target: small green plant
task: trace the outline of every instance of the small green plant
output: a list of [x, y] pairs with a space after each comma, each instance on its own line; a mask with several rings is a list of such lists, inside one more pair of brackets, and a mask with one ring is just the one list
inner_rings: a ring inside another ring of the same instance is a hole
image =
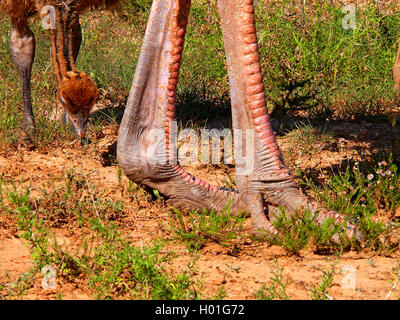
[[255, 297], [260, 300], [289, 300], [290, 298], [287, 292], [287, 286], [291, 284], [292, 280], [285, 278], [283, 273], [284, 269], [283, 267], [278, 267], [275, 260], [275, 266], [272, 270], [273, 276], [270, 278], [272, 282], [268, 287], [265, 283], [255, 294]]
[[16, 222], [17, 226], [20, 231], [19, 237], [28, 241], [30, 247], [32, 251], [32, 258], [37, 269], [39, 269], [45, 265], [52, 264], [53, 256], [48, 249], [48, 239], [49, 234], [43, 220], [36, 213], [32, 206], [30, 198], [30, 189], [28, 188], [24, 191], [18, 191], [15, 185], [13, 187], [13, 191], [10, 191], [8, 199], [12, 207], [8, 209], [8, 214], [14, 214], [16, 217]]
[[324, 270], [320, 268], [315, 268], [318, 270], [322, 272], [321, 281], [319, 285], [313, 285], [313, 287], [311, 290], [312, 295], [311, 298], [313, 300], [333, 300], [333, 299], [329, 294], [329, 290], [333, 285], [333, 277], [336, 273], [335, 268], [337, 264], [337, 262], [332, 264], [331, 263], [330, 269]]
[[[392, 270], [392, 272], [393, 278], [389, 280], [389, 283], [393, 285], [392, 286], [390, 290], [386, 296], [385, 295], [385, 300], [389, 300], [390, 299], [400, 280], [400, 262], [398, 262], [397, 266], [395, 266]], [[397, 298], [397, 300], [400, 300], [400, 294]]]
[[72, 221], [77, 221], [81, 226], [84, 224], [83, 220], [88, 217], [92, 216], [96, 216], [101, 219], [112, 220], [123, 214], [123, 207], [122, 202], [116, 202], [101, 198], [96, 196], [97, 192], [96, 187], [90, 183], [90, 175], [85, 175], [74, 170], [68, 170], [64, 177], [64, 184], [56, 187], [53, 182], [50, 186], [52, 190], [50, 191], [43, 187], [41, 191], [41, 196], [37, 201], [37, 205], [41, 214], [45, 216], [53, 227], [68, 224]]
[[227, 297], [227, 293], [225, 288], [224, 287], [220, 287], [217, 292], [215, 296], [215, 297], [211, 298], [214, 300], [222, 300]]
[[19, 237], [26, 240], [30, 249], [34, 267], [30, 272], [33, 276], [45, 266], [53, 266], [58, 269], [59, 276], [68, 277], [79, 275], [82, 271], [82, 265], [79, 259], [85, 258], [86, 252], [78, 259], [74, 257], [67, 251], [60, 246], [51, 230], [49, 225], [48, 216], [44, 215], [39, 202], [31, 199], [30, 189], [19, 191], [17, 187], [13, 184], [13, 190], [9, 190], [8, 196], [9, 204], [7, 208], [7, 213], [15, 217], [16, 224], [20, 232]]
[[279, 234], [273, 238], [270, 239], [270, 242], [283, 247], [287, 250], [292, 253], [297, 254], [308, 245], [309, 240], [310, 236], [310, 232], [307, 226], [310, 223], [312, 223], [312, 217], [308, 214], [304, 215], [304, 217], [297, 213], [293, 215], [287, 215], [284, 208], [281, 208], [281, 213], [273, 223], [274, 227], [278, 230]]
[[5, 300], [10, 299], [17, 298], [25, 294], [28, 289], [33, 286], [33, 278], [35, 273], [31, 270], [30, 271], [20, 276], [14, 283], [8, 274], [5, 274], [10, 282], [4, 284], [0, 284], [0, 300]]
[[326, 204], [327, 208], [343, 214], [348, 217], [359, 220], [359, 229], [363, 235], [363, 246], [371, 248], [375, 250], [387, 250], [392, 251], [399, 247], [399, 239], [392, 236], [399, 227], [398, 222], [395, 217], [395, 213], [400, 206], [400, 196], [398, 190], [400, 190], [400, 178], [397, 167], [392, 161], [390, 155], [386, 160], [367, 162], [361, 165], [357, 162], [347, 166], [344, 172], [330, 176], [325, 184], [318, 188], [313, 182], [311, 178], [304, 177], [304, 185], [308, 187], [314, 192], [317, 199]]
[[343, 238], [343, 226], [339, 223], [335, 223], [330, 217], [321, 223], [315, 223], [319, 215], [319, 212], [313, 213], [307, 210], [289, 215], [286, 213], [284, 208], [280, 208], [281, 211], [273, 222], [273, 224], [279, 233], [275, 236], [267, 240], [272, 243], [283, 247], [290, 252], [299, 256], [300, 251], [312, 245], [315, 252], [326, 253], [341, 251], [346, 244]]
[[224, 245], [228, 245], [229, 241], [236, 238], [239, 231], [243, 230], [243, 224], [245, 217], [231, 214], [229, 208], [226, 208], [223, 212], [219, 213], [205, 211], [198, 213], [194, 211], [190, 211], [188, 214], [184, 214], [180, 211], [176, 209], [173, 210], [173, 214], [169, 214], [169, 226], [167, 227], [168, 231], [172, 234], [174, 239], [184, 242], [186, 246], [189, 250], [200, 250], [207, 242], [215, 242]]
[[[201, 296], [197, 288], [200, 284], [200, 280], [194, 280], [196, 256], [189, 263], [186, 270], [172, 273], [166, 270], [167, 262], [174, 258], [173, 253], [167, 254], [161, 253], [162, 246], [160, 242], [155, 242], [151, 245], [135, 246], [123, 238], [117, 230], [117, 226], [106, 218], [121, 211], [121, 207], [114, 203], [100, 202], [91, 195], [92, 189], [86, 176], [69, 171], [66, 176], [64, 185], [49, 192], [43, 186], [41, 199], [32, 199], [30, 188], [14, 185], [10, 191], [0, 184], [1, 198], [7, 197], [7, 201], [1, 202], [7, 213], [13, 216], [20, 231], [20, 237], [26, 240], [31, 251], [34, 267], [29, 273], [30, 277], [18, 281], [10, 290], [5, 287], [0, 289], [1, 295], [6, 291], [6, 297], [13, 295], [22, 295], [31, 284], [29, 280], [45, 266], [53, 266], [57, 272], [57, 278], [61, 277], [66, 281], [74, 282], [77, 276], [82, 276], [87, 279], [90, 287], [94, 292], [95, 298], [102, 299], [129, 298], [134, 299], [197, 299]], [[80, 228], [82, 243], [75, 253], [70, 253], [57, 242], [51, 230], [53, 216], [48, 214], [49, 208], [53, 208], [57, 215], [63, 214], [70, 225]], [[62, 297], [59, 292], [56, 297]]]
[[165, 272], [164, 265], [172, 257], [168, 256], [161, 256], [160, 252], [161, 248], [160, 242], [156, 242], [152, 246], [134, 247], [121, 237], [115, 226], [111, 225], [107, 226], [101, 223], [97, 220], [92, 220], [92, 229], [96, 231], [101, 240], [101, 244], [96, 247], [91, 269], [90, 280], [90, 286], [96, 290], [95, 298], [100, 299], [108, 299], [120, 296], [126, 296], [136, 299], [164, 299], [168, 300], [173, 299], [195, 299], [199, 297], [196, 287], [196, 282], [191, 278], [193, 270], [193, 265], [189, 265], [187, 271], [170, 276]]

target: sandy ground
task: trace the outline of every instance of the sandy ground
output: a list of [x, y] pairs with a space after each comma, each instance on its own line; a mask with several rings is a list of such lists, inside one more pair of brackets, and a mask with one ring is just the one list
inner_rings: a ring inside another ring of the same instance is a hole
[[[246, 228], [241, 238], [234, 241], [236, 248], [235, 252], [218, 244], [207, 244], [200, 252], [199, 259], [194, 267], [196, 276], [204, 285], [202, 292], [204, 297], [214, 296], [222, 289], [226, 294], [226, 299], [255, 299], [255, 294], [265, 283], [268, 287], [272, 282], [271, 278], [279, 268], [283, 268], [284, 281], [289, 281], [287, 292], [291, 299], [311, 299], [311, 288], [321, 283], [322, 270], [328, 270], [336, 262], [332, 287], [327, 298], [336, 299], [392, 299], [400, 297], [400, 288], [396, 287], [391, 293], [394, 276], [392, 271], [400, 262], [398, 251], [391, 256], [379, 256], [370, 252], [348, 252], [339, 257], [314, 254], [311, 250], [305, 251], [296, 257], [280, 247], [254, 241], [249, 236], [250, 219], [246, 220]], [[48, 184], [51, 175], [56, 183], [62, 183], [66, 171], [72, 169], [90, 177], [90, 181], [95, 185], [98, 191], [97, 197], [106, 198], [115, 201], [123, 200], [126, 212], [116, 219], [124, 235], [134, 243], [141, 244], [166, 235], [161, 223], [167, 219], [169, 207], [160, 201], [142, 205], [134, 203], [126, 198], [121, 190], [116, 166], [104, 166], [99, 155], [115, 136], [115, 131], [107, 130], [113, 133], [112, 137], [106, 135], [88, 147], [82, 147], [77, 143], [72, 143], [46, 150], [19, 151], [6, 154], [0, 157], [0, 172], [3, 180], [12, 178], [14, 182], [24, 179], [24, 186], [30, 184], [33, 196], [38, 195], [42, 185]], [[32, 268], [31, 254], [24, 241], [17, 237], [18, 232], [15, 223], [3, 211], [0, 215], [0, 285], [9, 285]], [[320, 155], [303, 158], [296, 157], [287, 160], [303, 168], [323, 168], [337, 165], [348, 158], [356, 148], [372, 147], [373, 141], [360, 136], [369, 131], [369, 124], [346, 131], [341, 127], [343, 139], [338, 142], [341, 146], [333, 151], [325, 150]], [[69, 281], [59, 278], [56, 290], [44, 290], [41, 285], [43, 278], [39, 273], [35, 278], [33, 286], [27, 289], [26, 294], [16, 298], [29, 299], [55, 299], [61, 292], [63, 299], [93, 299], [93, 293], [87, 288], [87, 280], [79, 278]], [[81, 240], [77, 234], [72, 235], [65, 226], [52, 228], [60, 243], [72, 247], [79, 246]], [[171, 243], [162, 250], [174, 250], [179, 253], [179, 257], [171, 262], [171, 267], [186, 266], [191, 258], [184, 245]], [[221, 183], [225, 169], [200, 166], [194, 170], [199, 175]], [[283, 151], [287, 148], [284, 140], [280, 139]], [[124, 177], [121, 183], [128, 183]]]

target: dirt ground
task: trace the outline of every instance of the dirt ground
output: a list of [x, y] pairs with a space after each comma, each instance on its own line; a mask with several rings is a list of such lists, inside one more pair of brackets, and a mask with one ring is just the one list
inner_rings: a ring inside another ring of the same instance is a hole
[[[286, 291], [291, 299], [310, 299], [312, 287], [321, 283], [322, 270], [328, 270], [335, 263], [334, 285], [329, 291], [329, 299], [397, 299], [400, 295], [400, 285], [392, 291], [394, 275], [392, 271], [400, 261], [398, 252], [390, 256], [382, 256], [367, 252], [348, 252], [339, 257], [314, 254], [311, 250], [302, 252], [298, 257], [289, 253], [280, 247], [252, 240], [249, 236], [250, 219], [246, 220], [246, 229], [241, 238], [235, 240], [236, 253], [218, 244], [209, 244], [200, 250], [199, 259], [195, 265], [196, 275], [204, 285], [202, 292], [204, 297], [216, 295], [222, 288], [226, 294], [225, 299], [255, 299], [255, 293], [265, 284], [270, 286], [273, 275], [279, 268], [283, 268], [284, 279], [290, 281]], [[90, 176], [90, 180], [98, 190], [96, 197], [109, 199], [113, 201], [123, 201], [126, 212], [115, 220], [124, 235], [133, 242], [139, 244], [148, 243], [155, 238], [166, 236], [161, 223], [167, 221], [169, 206], [162, 202], [154, 202], [150, 205], [139, 206], [125, 198], [121, 191], [117, 167], [112, 165], [103, 165], [101, 153], [116, 137], [116, 128], [104, 128], [104, 138], [95, 140], [89, 147], [81, 147], [76, 141], [50, 149], [24, 150], [3, 154], [0, 158], [0, 173], [4, 179], [11, 178], [15, 181], [24, 180], [24, 185], [31, 185], [32, 196], [38, 195], [42, 186], [49, 182], [51, 174], [55, 184], [62, 183], [65, 172], [71, 169]], [[301, 157], [297, 156], [286, 160], [291, 164], [295, 163], [303, 169], [332, 167], [352, 156], [357, 148], [368, 150], [373, 146], [375, 140], [382, 140], [382, 136], [369, 137], [371, 124], [358, 125], [341, 124], [337, 129], [343, 138], [337, 139], [339, 146], [333, 150], [325, 150], [318, 155]], [[24, 241], [17, 237], [18, 231], [15, 223], [1, 212], [0, 217], [0, 285], [6, 285], [15, 281], [32, 267], [31, 254]], [[19, 299], [55, 299], [60, 292], [64, 299], [93, 299], [93, 295], [86, 285], [86, 280], [78, 278], [71, 283], [62, 279], [58, 280], [56, 290], [44, 290], [41, 285], [43, 279], [40, 274], [35, 277], [34, 285]], [[77, 234], [71, 234], [65, 225], [52, 230], [61, 244], [70, 248], [79, 247], [81, 240]], [[186, 266], [191, 259], [184, 245], [178, 244], [166, 245], [163, 250], [174, 250], [180, 255], [170, 263], [176, 266]], [[198, 166], [194, 171], [200, 176], [221, 184], [225, 170]], [[283, 139], [278, 139], [285, 154], [288, 143]], [[123, 177], [121, 183], [127, 183], [127, 179]]]

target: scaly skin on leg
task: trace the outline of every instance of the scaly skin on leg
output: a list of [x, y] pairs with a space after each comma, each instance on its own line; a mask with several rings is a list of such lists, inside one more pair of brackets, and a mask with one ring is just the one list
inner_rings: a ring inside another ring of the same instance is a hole
[[264, 230], [273, 231], [270, 222], [266, 219], [264, 211], [264, 200], [262, 196], [262, 191], [278, 190], [283, 192], [287, 192], [296, 187], [289, 171], [282, 161], [280, 151], [272, 131], [265, 102], [265, 97], [263, 79], [259, 58], [253, 5], [252, 1], [219, 0], [218, 4], [227, 58], [227, 63], [231, 92], [233, 129], [249, 129], [254, 130], [254, 170], [244, 175], [240, 174], [240, 167], [236, 167], [236, 177], [238, 188], [252, 215], [253, 227], [255, 232]]
[[[183, 49], [185, 32], [191, 0], [174, 0], [168, 1], [154, 0], [142, 48], [128, 102], [119, 132], [117, 153], [119, 163], [129, 179], [157, 189], [177, 205], [197, 209], [212, 209], [220, 212], [230, 202], [232, 211], [246, 211], [251, 213], [254, 232], [259, 235], [277, 233], [267, 217], [266, 207], [270, 207], [271, 215], [282, 205], [290, 213], [303, 209], [317, 210], [317, 206], [302, 194], [295, 184], [293, 176], [283, 162], [281, 152], [272, 131], [265, 102], [264, 86], [258, 51], [253, 4], [253, 0], [219, 0], [218, 4], [225, 45], [232, 101], [233, 130], [239, 129], [243, 132], [253, 132], [254, 147], [250, 155], [255, 167], [245, 171], [246, 163], [236, 165], [236, 177], [239, 193], [223, 191], [188, 173], [176, 161], [176, 146], [173, 138], [177, 83]], [[341, 215], [324, 210], [319, 217], [319, 222], [331, 217], [338, 220], [344, 219]], [[244, 145], [250, 140], [242, 138]], [[157, 139], [160, 135], [164, 139]]]
[[172, 134], [176, 100], [176, 91], [186, 28], [190, 5], [190, 1], [172, 1], [154, 0], [148, 24], [131, 91], [120, 128], [118, 139], [118, 160], [126, 175], [134, 181], [155, 188], [168, 197], [170, 201], [181, 207], [198, 209], [221, 210], [230, 203], [232, 210], [237, 211], [246, 208], [237, 193], [221, 190], [186, 172], [175, 160], [175, 142]]
[[22, 129], [29, 135], [33, 134], [35, 130], [35, 123], [31, 99], [31, 72], [35, 54], [35, 38], [33, 33], [28, 26], [26, 20], [22, 20], [12, 24], [10, 36], [10, 48], [11, 54], [19, 75], [22, 92], [23, 106], [23, 117], [21, 125]]

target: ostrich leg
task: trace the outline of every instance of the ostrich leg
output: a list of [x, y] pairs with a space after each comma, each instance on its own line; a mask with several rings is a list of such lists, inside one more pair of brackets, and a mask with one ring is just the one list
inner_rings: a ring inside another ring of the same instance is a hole
[[[82, 32], [81, 25], [79, 21], [79, 17], [77, 17], [75, 23], [72, 25], [71, 30], [71, 35], [72, 39], [71, 43], [72, 47], [72, 57], [75, 64], [76, 65], [77, 60], [79, 53], [82, 41]], [[60, 103], [62, 107], [62, 114], [61, 118], [63, 123], [65, 124], [69, 123], [69, 116], [62, 103]], [[60, 101], [60, 96], [58, 99], [59, 103]]]
[[[236, 177], [239, 193], [222, 191], [185, 171], [176, 161], [176, 148], [173, 137], [177, 81], [183, 48], [185, 29], [190, 6], [190, 0], [174, 0], [170, 1], [154, 0], [136, 72], [118, 138], [118, 160], [124, 172], [129, 179], [157, 189], [175, 203], [181, 206], [198, 209], [206, 208], [221, 211], [229, 203], [232, 211], [249, 211], [252, 218], [253, 230], [256, 234], [277, 233], [268, 219], [266, 208], [270, 207], [270, 216], [282, 205], [290, 213], [303, 209], [317, 210], [317, 206], [299, 191], [289, 170], [282, 161], [281, 153], [271, 129], [265, 101], [263, 81], [259, 59], [252, 0], [219, 0], [218, 5], [224, 38], [232, 100], [232, 113], [235, 141], [242, 141], [250, 161], [236, 164]], [[324, 210], [318, 217], [318, 223], [331, 217], [337, 220], [344, 220], [341, 215]], [[354, 228], [349, 226], [348, 236], [352, 236]], [[247, 132], [245, 136], [238, 136], [238, 132]], [[248, 168], [248, 162], [255, 164]]]
[[192, 175], [184, 170], [176, 160], [175, 142], [173, 138], [176, 95], [178, 76], [184, 44], [184, 38], [190, 6], [190, 0], [174, 0], [170, 1], [156, 0], [153, 3], [133, 83], [119, 131], [117, 147], [118, 161], [126, 176], [133, 181], [155, 188], [168, 197], [169, 201], [181, 207], [197, 209], [206, 209], [219, 211], [229, 204], [233, 211], [246, 210], [245, 204], [237, 193], [221, 190]]
[[10, 36], [10, 48], [11, 54], [19, 75], [22, 90], [23, 108], [23, 117], [21, 125], [22, 129], [30, 135], [35, 131], [35, 123], [32, 109], [31, 94], [31, 72], [35, 54], [35, 38], [33, 33], [28, 26], [27, 21], [23, 20], [12, 24]]
[[[316, 203], [304, 195], [298, 188], [290, 171], [284, 163], [282, 158], [282, 154], [272, 131], [265, 99], [263, 76], [259, 59], [253, 0], [219, 0], [218, 5], [223, 33], [231, 92], [233, 129], [249, 129], [254, 132], [254, 150], [253, 154], [254, 170], [243, 175], [240, 166], [236, 166], [236, 178], [239, 191], [252, 215], [253, 227], [254, 232], [262, 234], [265, 229], [270, 232], [266, 218], [265, 208], [267, 207], [270, 220], [274, 219], [280, 212], [279, 207], [284, 207], [287, 214], [292, 214], [297, 211], [306, 209], [316, 213], [316, 222], [321, 223], [329, 218], [339, 222], [344, 222], [344, 216], [318, 207]], [[356, 237], [361, 238], [358, 230], [353, 224], [347, 223], [347, 235], [351, 238], [356, 230]]]
[[[218, 0], [218, 6], [224, 39], [231, 92], [233, 129], [251, 129], [254, 133], [254, 167], [252, 171], [244, 175], [240, 174], [240, 170], [236, 166], [236, 178], [239, 191], [252, 214], [253, 226], [255, 230], [265, 229], [265, 217], [264, 208], [267, 204], [286, 207], [290, 212], [302, 207], [307, 208], [307, 199], [302, 196], [293, 180], [293, 177], [282, 160], [281, 153], [271, 128], [265, 101], [263, 78], [259, 59], [253, 3], [253, 0]], [[269, 204], [265, 202], [263, 195], [267, 195]]]

